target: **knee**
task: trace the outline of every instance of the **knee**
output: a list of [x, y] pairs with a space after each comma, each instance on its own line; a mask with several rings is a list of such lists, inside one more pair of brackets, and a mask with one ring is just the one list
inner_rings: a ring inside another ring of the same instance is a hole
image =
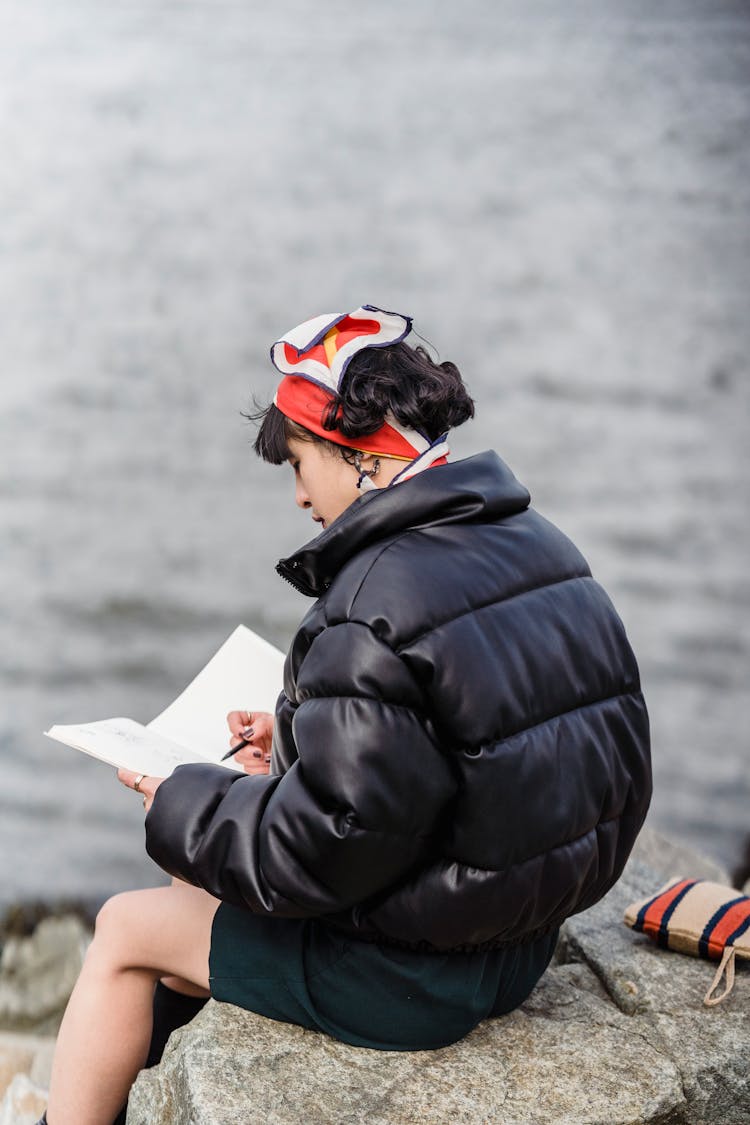
[[98, 938], [109, 935], [110, 931], [119, 929], [124, 921], [131, 913], [133, 908], [131, 903], [132, 899], [137, 892], [123, 892], [113, 896], [104, 903], [96, 916], [94, 936]]
[[142, 906], [139, 902], [140, 892], [121, 892], [106, 901], [100, 909], [96, 917], [93, 938], [89, 951], [89, 959], [104, 959], [112, 963], [124, 964], [131, 942], [133, 929], [142, 913]]

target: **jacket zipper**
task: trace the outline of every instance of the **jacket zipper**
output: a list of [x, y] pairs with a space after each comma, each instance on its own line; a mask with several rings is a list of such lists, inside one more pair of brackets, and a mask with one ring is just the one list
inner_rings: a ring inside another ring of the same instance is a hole
[[[282, 566], [281, 564], [277, 564], [275, 569], [279, 575], [299, 592], [306, 596], [315, 597], [319, 596], [316, 590], [311, 589], [309, 585], [302, 582], [294, 578], [287, 568]], [[291, 568], [298, 567], [298, 563], [292, 563]]]

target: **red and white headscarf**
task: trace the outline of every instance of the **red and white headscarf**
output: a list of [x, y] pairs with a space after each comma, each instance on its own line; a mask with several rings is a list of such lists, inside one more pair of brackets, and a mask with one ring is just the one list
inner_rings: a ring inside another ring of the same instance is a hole
[[338, 394], [348, 364], [354, 355], [366, 348], [390, 346], [403, 340], [412, 329], [411, 317], [365, 305], [350, 313], [323, 314], [296, 326], [274, 343], [271, 349], [271, 361], [284, 376], [273, 401], [279, 410], [293, 421], [321, 437], [340, 445], [367, 453], [386, 456], [405, 461], [405, 467], [391, 483], [399, 483], [434, 465], [446, 462], [448, 452], [447, 433], [433, 441], [417, 430], [401, 426], [392, 415], [388, 414], [379, 430], [360, 438], [348, 438], [338, 430], [323, 429], [322, 417], [333, 396]]

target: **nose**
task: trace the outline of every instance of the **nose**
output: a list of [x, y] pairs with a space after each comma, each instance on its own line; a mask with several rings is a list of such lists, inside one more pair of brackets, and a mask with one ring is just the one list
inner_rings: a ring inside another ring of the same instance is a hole
[[305, 509], [311, 507], [311, 502], [299, 479], [297, 479], [295, 489], [295, 502], [300, 508]]

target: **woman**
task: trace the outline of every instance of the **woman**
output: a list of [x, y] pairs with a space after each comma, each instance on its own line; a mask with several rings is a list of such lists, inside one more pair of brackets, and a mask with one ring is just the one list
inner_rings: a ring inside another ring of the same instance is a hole
[[282, 378], [274, 403], [263, 415], [255, 450], [271, 464], [289, 463], [295, 475], [296, 503], [322, 526], [319, 535], [277, 568], [299, 590], [316, 599], [291, 645], [275, 718], [239, 710], [228, 716], [237, 760], [251, 776], [204, 765], [181, 766], [167, 781], [120, 772], [121, 780], [144, 795], [148, 852], [175, 880], [172, 886], [118, 895], [103, 907], [89, 955], [63, 1021], [55, 1059], [49, 1109], [50, 1124], [111, 1122], [148, 1055], [154, 996], [175, 1026], [209, 994], [274, 1018], [316, 1028], [354, 1045], [401, 1050], [436, 1048], [459, 1039], [484, 1018], [508, 1012], [526, 998], [550, 961], [561, 921], [596, 902], [618, 878], [647, 811], [651, 791], [648, 722], [634, 658], [612, 604], [569, 539], [529, 508], [529, 495], [493, 452], [449, 463], [446, 431], [473, 415], [473, 404], [456, 368], [404, 343], [411, 320], [365, 305], [351, 313], [317, 317], [293, 329], [271, 349]]

